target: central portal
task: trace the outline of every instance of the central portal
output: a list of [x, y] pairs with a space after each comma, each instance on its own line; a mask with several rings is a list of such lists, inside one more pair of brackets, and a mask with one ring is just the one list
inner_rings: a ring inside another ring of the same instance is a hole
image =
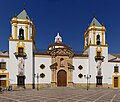
[[65, 70], [60, 70], [59, 72], [58, 70], [57, 77], [57, 86], [67, 86], [67, 74]]

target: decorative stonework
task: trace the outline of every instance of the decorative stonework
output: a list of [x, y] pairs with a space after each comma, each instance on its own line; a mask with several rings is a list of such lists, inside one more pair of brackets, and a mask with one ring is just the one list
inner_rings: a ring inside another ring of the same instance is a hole
[[97, 71], [97, 75], [100, 76], [102, 75], [101, 67], [102, 68], [101, 66], [102, 62], [100, 59], [98, 62], [97, 60], [97, 67], [96, 65]]
[[18, 75], [23, 76], [24, 74], [24, 59], [21, 57], [19, 57], [18, 60]]
[[64, 70], [67, 74], [66, 73], [67, 77], [66, 82], [67, 82], [67, 86], [73, 86], [73, 76], [72, 78], [73, 74], [74, 66], [72, 64], [72, 58], [74, 54], [73, 54], [72, 50], [71, 50], [67, 48], [59, 48], [52, 50], [50, 53], [50, 54], [52, 57], [52, 66], [51, 64], [50, 68], [52, 72], [52, 83], [51, 81], [52, 86], [57, 86], [57, 78], [58, 76], [57, 75], [60, 70]]
[[50, 52], [50, 55], [55, 57], [56, 56], [69, 56], [70, 58], [73, 57], [74, 54], [73, 53], [70, 49], [62, 48], [64, 49], [59, 48], [57, 49], [55, 49]]

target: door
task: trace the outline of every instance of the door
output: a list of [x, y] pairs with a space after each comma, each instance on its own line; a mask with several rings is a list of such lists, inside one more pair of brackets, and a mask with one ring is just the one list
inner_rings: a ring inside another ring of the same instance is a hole
[[118, 77], [114, 77], [114, 88], [118, 88]]
[[57, 86], [67, 86], [67, 74], [65, 70], [60, 70], [57, 74]]
[[96, 76], [96, 82], [97, 80], [96, 85], [102, 85], [102, 76]]
[[20, 86], [24, 86], [25, 84], [25, 76], [17, 76], [17, 85]]
[[[0, 80], [0, 87], [4, 87], [5, 89], [6, 85], [6, 80]], [[0, 75], [0, 78], [6, 78], [6, 75]]]

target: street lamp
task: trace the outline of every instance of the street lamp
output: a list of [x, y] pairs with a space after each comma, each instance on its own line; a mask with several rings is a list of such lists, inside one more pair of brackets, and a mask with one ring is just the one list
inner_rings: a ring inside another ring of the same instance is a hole
[[0, 93], [2, 90], [1, 79], [0, 82]]
[[37, 72], [37, 92], [39, 89], [38, 85], [39, 83], [39, 74]]
[[39, 89], [39, 84], [38, 86], [39, 82], [39, 73], [36, 74], [38, 75], [34, 74], [34, 75], [37, 79], [37, 92]]
[[87, 79], [87, 91], [88, 89], [88, 79], [92, 78], [91, 77], [91, 75], [87, 75], [89, 74], [83, 76], [85, 77], [83, 78]]

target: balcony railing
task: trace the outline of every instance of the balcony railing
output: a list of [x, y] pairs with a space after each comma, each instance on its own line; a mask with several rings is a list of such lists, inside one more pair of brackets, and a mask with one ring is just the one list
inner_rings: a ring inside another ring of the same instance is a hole
[[1, 67], [0, 66], [0, 70], [7, 70], [5, 66], [5, 68]]
[[22, 52], [24, 53], [20, 53], [16, 52], [14, 53], [17, 58], [20, 57], [24, 57], [25, 59], [27, 55], [25, 54], [27, 53]]
[[106, 57], [102, 56], [95, 56], [95, 61], [97, 62], [99, 60], [104, 61], [104, 58]]

